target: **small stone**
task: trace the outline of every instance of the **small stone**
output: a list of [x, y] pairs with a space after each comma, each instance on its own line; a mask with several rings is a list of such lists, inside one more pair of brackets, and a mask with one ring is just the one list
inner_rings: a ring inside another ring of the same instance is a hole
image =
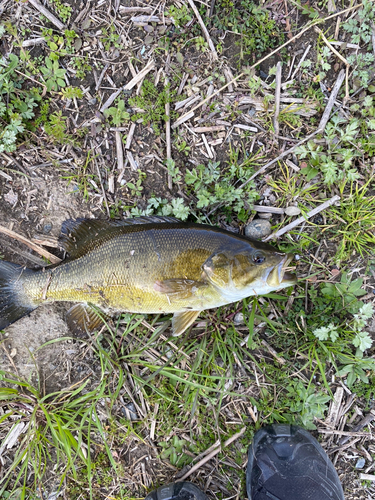
[[46, 223], [43, 227], [43, 232], [44, 234], [48, 234], [50, 232], [52, 228], [52, 224], [50, 223]]
[[270, 235], [272, 231], [271, 224], [268, 220], [264, 219], [255, 219], [248, 224], [245, 228], [245, 235], [250, 238], [260, 240]]
[[268, 213], [269, 212], [265, 213], [258, 213], [258, 217], [262, 219], [267, 219], [267, 220], [271, 218], [272, 217], [272, 213]]
[[363, 469], [363, 468], [365, 465], [365, 459], [362, 457], [358, 459], [355, 466], [356, 469]]
[[130, 404], [126, 404], [125, 407], [121, 408], [123, 414], [127, 419], [132, 421], [136, 420], [140, 420], [139, 419], [136, 408], [135, 407], [133, 403], [128, 403]]
[[244, 323], [244, 317], [243, 313], [239, 312], [240, 313], [236, 313], [233, 320], [235, 324], [239, 325]]
[[290, 206], [285, 209], [285, 214], [288, 216], [295, 216], [300, 215], [301, 211], [298, 207]]

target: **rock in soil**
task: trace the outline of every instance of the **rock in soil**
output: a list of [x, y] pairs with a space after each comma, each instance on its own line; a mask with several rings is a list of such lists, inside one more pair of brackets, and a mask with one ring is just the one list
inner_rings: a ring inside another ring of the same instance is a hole
[[301, 211], [298, 207], [292, 206], [290, 206], [285, 209], [285, 214], [288, 216], [296, 216], [300, 214], [301, 212]]
[[264, 219], [255, 219], [248, 224], [245, 228], [245, 235], [250, 238], [260, 240], [266, 237], [271, 234], [272, 230], [271, 229], [271, 224], [268, 220]]

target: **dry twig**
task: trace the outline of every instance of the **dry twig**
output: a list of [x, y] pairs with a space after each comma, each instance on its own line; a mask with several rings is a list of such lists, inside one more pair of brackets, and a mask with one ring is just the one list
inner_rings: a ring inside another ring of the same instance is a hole
[[339, 444], [342, 445], [346, 443], [352, 435], [356, 435], [356, 433], [369, 424], [374, 420], [375, 420], [375, 412], [374, 410], [370, 410], [369, 414], [364, 417], [358, 424], [353, 427], [353, 431], [344, 435], [344, 437], [340, 439]]
[[[185, 475], [178, 479], [178, 482], [183, 481], [201, 467], [212, 458], [221, 452], [222, 448], [224, 448], [228, 446], [237, 439], [243, 435], [246, 430], [246, 427], [243, 427], [240, 431], [235, 434], [230, 438], [223, 443], [223, 447], [219, 442], [218, 447], [213, 449], [213, 451], [206, 456], [190, 469]], [[212, 447], [209, 448], [212, 449]]]
[[282, 68], [282, 64], [280, 61], [277, 63], [276, 72], [276, 76], [275, 81], [276, 85], [275, 96], [275, 103], [274, 124], [274, 132], [276, 136], [279, 134], [279, 123], [278, 119], [280, 111], [280, 100], [281, 86]]
[[[168, 100], [168, 98], [165, 103], [165, 112], [167, 119], [165, 123], [166, 129], [166, 152], [167, 160], [171, 159], [172, 158], [171, 151], [171, 135], [170, 114], [170, 104]], [[168, 171], [168, 186], [169, 190], [172, 190], [172, 177], [170, 173]], [[167, 77], [165, 77], [165, 87], [167, 87], [169, 83], [169, 81]]]
[[136, 85], [143, 80], [148, 73], [155, 67], [155, 63], [154, 60], [150, 59], [146, 66], [134, 77], [123, 87], [123, 90], [130, 90]]
[[125, 145], [125, 149], [128, 150], [130, 149], [134, 133], [136, 126], [135, 122], [131, 123], [127, 137], [126, 143]]
[[10, 237], [23, 243], [40, 255], [44, 257], [49, 260], [53, 264], [57, 264], [61, 262], [61, 259], [54, 255], [38, 245], [34, 243], [25, 237], [5, 227], [0, 226], [0, 232]]
[[309, 212], [304, 216], [300, 217], [283, 228], [277, 231], [276, 233], [272, 234], [262, 241], [268, 241], [268, 240], [280, 237], [283, 234], [293, 229], [300, 224], [320, 212], [324, 210], [333, 204], [340, 200], [340, 196], [336, 195], [330, 199], [320, 205]]
[[317, 27], [315, 27], [315, 31], [321, 36], [324, 42], [331, 51], [346, 65], [346, 87], [345, 100], [349, 100], [349, 86], [348, 79], [349, 67], [350, 65], [346, 58], [343, 57], [332, 45], [327, 39], [322, 31]]
[[341, 70], [333, 88], [329, 99], [326, 107], [319, 124], [318, 130], [319, 134], [323, 132], [330, 117], [331, 112], [342, 83], [345, 77], [345, 71]]
[[217, 61], [218, 59], [218, 55], [216, 51], [215, 47], [207, 30], [201, 16], [200, 15], [198, 10], [195, 5], [193, 0], [188, 0], [189, 4], [194, 12], [195, 15], [201, 27], [215, 60]]
[[47, 9], [42, 5], [40, 4], [38, 0], [29, 0], [29, 3], [35, 8], [42, 14], [52, 23], [60, 30], [62, 30], [65, 28], [65, 24], [63, 23]]
[[123, 148], [122, 143], [122, 137], [120, 132], [119, 131], [115, 131], [116, 145], [116, 154], [117, 158], [118, 170], [119, 172], [123, 170], [124, 168]]

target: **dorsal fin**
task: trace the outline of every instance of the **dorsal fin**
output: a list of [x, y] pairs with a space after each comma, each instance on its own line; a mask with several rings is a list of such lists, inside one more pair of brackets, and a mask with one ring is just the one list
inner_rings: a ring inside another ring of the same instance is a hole
[[154, 215], [150, 216], [141, 216], [133, 218], [129, 218], [125, 219], [122, 221], [118, 221], [120, 225], [144, 224], [157, 223], [181, 223], [181, 220], [178, 219], [174, 217], [168, 216], [163, 216]]
[[172, 217], [152, 216], [144, 216], [140, 217], [132, 218], [116, 221], [111, 220], [91, 219], [80, 218], [74, 219], [69, 219], [63, 222], [59, 242], [60, 246], [68, 253], [71, 259], [75, 259], [87, 253], [90, 248], [98, 239], [102, 239], [115, 227], [155, 223], [178, 223], [182, 221]]
[[112, 221], [79, 218], [77, 219], [69, 219], [63, 222], [59, 242], [60, 246], [69, 254], [70, 258], [75, 259], [85, 254], [88, 250], [93, 242], [104, 235], [109, 229], [114, 227], [117, 224]]

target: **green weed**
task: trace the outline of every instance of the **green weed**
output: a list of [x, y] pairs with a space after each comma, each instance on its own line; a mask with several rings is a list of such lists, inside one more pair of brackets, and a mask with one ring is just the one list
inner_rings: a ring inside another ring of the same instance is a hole
[[338, 182], [342, 187], [347, 182], [352, 182], [359, 178], [359, 173], [355, 165], [355, 160], [360, 154], [359, 149], [353, 146], [359, 133], [360, 122], [356, 119], [353, 119], [348, 122], [344, 119], [338, 116], [334, 116], [326, 127], [324, 136], [326, 140], [326, 146], [318, 145], [314, 141], [310, 141], [305, 145], [297, 147], [295, 151], [300, 158], [309, 160], [309, 166], [303, 169], [303, 173], [307, 176], [307, 180], [311, 180], [321, 172], [324, 184], [331, 185]]
[[132, 196], [141, 196], [143, 189], [142, 183], [145, 178], [146, 178], [146, 174], [140, 170], [138, 168], [138, 179], [133, 181], [134, 182], [127, 182], [126, 185], [129, 189], [131, 193]]
[[282, 32], [278, 27], [275, 21], [271, 19], [268, 11], [250, 0], [233, 1], [231, 0], [222, 0], [215, 6], [215, 14], [213, 17], [213, 22], [216, 27], [221, 30], [229, 30], [239, 35], [239, 39], [236, 43], [240, 48], [240, 58], [255, 53], [258, 56], [264, 52], [270, 50], [283, 43], [284, 36]]
[[75, 57], [70, 61], [70, 65], [75, 71], [76, 75], [75, 75], [78, 79], [82, 80], [86, 78], [87, 74], [88, 73], [92, 71], [92, 66], [88, 63], [89, 59], [88, 56], [81, 56], [79, 57]]
[[105, 110], [104, 109], [104, 114], [110, 121], [114, 126], [118, 126], [122, 124], [130, 119], [130, 114], [126, 111], [125, 106], [125, 101], [120, 99], [117, 102], [117, 106], [113, 106]]
[[354, 252], [362, 256], [373, 254], [375, 246], [375, 236], [374, 232], [375, 224], [375, 196], [368, 196], [369, 186], [369, 182], [362, 186], [357, 183], [352, 182], [348, 193], [343, 195], [339, 207], [331, 207], [332, 219], [335, 223], [335, 230], [339, 240], [336, 256], [336, 261], [344, 261], [350, 257]]
[[[151, 198], [145, 210], [140, 210], [136, 208], [131, 210], [132, 215], [150, 215], [154, 213], [165, 216], [172, 215], [185, 221], [191, 213], [199, 221], [205, 221], [205, 213], [213, 213], [224, 204], [224, 211], [230, 219], [234, 212], [240, 220], [246, 221], [247, 216], [246, 207], [253, 203], [257, 196], [253, 183], [248, 182], [244, 187], [240, 187], [247, 182], [253, 172], [252, 165], [256, 164], [256, 156], [247, 158], [242, 164], [238, 164], [238, 158], [239, 152], [231, 149], [230, 157], [227, 168], [220, 169], [220, 162], [210, 162], [206, 165], [201, 164], [191, 170], [187, 169], [184, 178], [188, 193], [194, 194], [196, 202], [188, 207], [182, 198], [177, 198], [171, 201], [157, 197]], [[174, 183], [178, 185], [182, 184], [183, 175], [172, 159], [166, 165]]]
[[81, 99], [83, 96], [83, 91], [79, 88], [70, 86], [65, 88], [61, 89], [61, 94], [62, 98], [67, 100], [76, 98]]
[[31, 121], [35, 115], [35, 109], [41, 100], [41, 94], [39, 89], [33, 88], [28, 91], [21, 90], [25, 79], [15, 71], [19, 65], [19, 59], [15, 54], [10, 54], [8, 60], [0, 58], [0, 117], [2, 124], [2, 129], [0, 133], [0, 151], [13, 152], [16, 148], [17, 140], [24, 131], [31, 126]]
[[66, 75], [66, 70], [59, 67], [58, 60], [53, 60], [49, 57], [46, 57], [44, 61], [45, 65], [40, 67], [40, 71], [42, 72], [44, 81], [49, 92], [53, 90], [56, 91], [61, 87], [65, 87], [66, 83], [64, 79], [65, 73]]
[[[160, 136], [160, 127], [161, 123], [167, 121], [168, 118], [165, 112], [165, 104], [176, 102], [177, 91], [171, 88], [169, 84], [161, 90], [155, 87], [154, 83], [150, 80], [145, 79], [142, 86], [141, 95], [130, 98], [128, 103], [133, 107], [138, 108], [142, 111], [137, 111], [132, 117], [133, 122], [142, 119], [143, 123], [150, 124], [155, 134]], [[176, 115], [175, 111], [171, 110], [170, 115], [170, 119], [173, 120]]]
[[44, 29], [42, 30], [42, 34], [51, 52], [49, 56], [51, 60], [56, 60], [58, 61], [60, 57], [65, 57], [75, 52], [75, 40], [78, 39], [78, 34], [73, 30], [66, 30], [62, 33], [57, 34], [51, 29]]
[[189, 154], [191, 149], [187, 144], [185, 140], [184, 140], [179, 136], [178, 135], [174, 143], [174, 144], [176, 148], [179, 152], [185, 154], [187, 157]]
[[56, 12], [63, 22], [66, 23], [70, 18], [72, 12], [72, 8], [69, 4], [65, 3], [64, 3], [60, 0], [49, 0], [50, 2], [54, 7]]
[[62, 179], [68, 180], [68, 187], [72, 182], [77, 186], [76, 190], [81, 192], [84, 200], [87, 202], [89, 200], [90, 190], [97, 185], [94, 180], [96, 177], [94, 174], [90, 173], [90, 165], [92, 158], [89, 153], [86, 158], [85, 163], [80, 167], [78, 167], [74, 173], [68, 172], [62, 175]]
[[44, 128], [47, 134], [57, 142], [61, 143], [65, 143], [68, 139], [66, 132], [66, 123], [67, 117], [62, 115], [62, 110], [57, 112], [53, 113], [49, 116], [48, 120], [44, 122]]
[[116, 28], [114, 25], [110, 25], [108, 29], [102, 28], [101, 33], [101, 39], [103, 44], [106, 51], [110, 51], [111, 47], [120, 48], [121, 46], [121, 38], [116, 32]]
[[175, 5], [171, 5], [169, 6], [167, 11], [167, 15], [173, 19], [174, 25], [178, 27], [182, 27], [186, 25], [192, 18], [192, 14], [188, 7], [184, 4], [183, 4], [179, 7]]

